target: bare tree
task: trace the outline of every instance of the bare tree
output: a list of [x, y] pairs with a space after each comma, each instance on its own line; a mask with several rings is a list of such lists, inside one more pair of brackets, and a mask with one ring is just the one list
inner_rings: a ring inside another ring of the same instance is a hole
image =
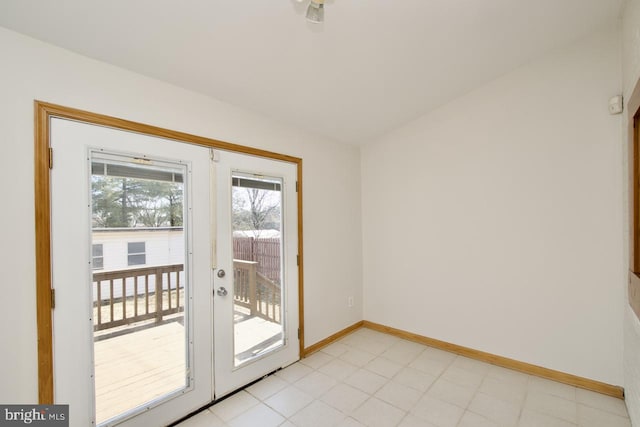
[[267, 202], [269, 193], [265, 190], [250, 188], [246, 189], [249, 200], [251, 216], [251, 222], [254, 230], [262, 230], [266, 221], [277, 209], [278, 205], [274, 203], [268, 204]]
[[245, 192], [243, 195], [236, 186], [233, 194], [234, 230], [262, 230], [266, 228], [279, 228], [279, 220], [280, 204], [278, 199], [274, 197], [273, 191], [253, 188], [244, 188]]

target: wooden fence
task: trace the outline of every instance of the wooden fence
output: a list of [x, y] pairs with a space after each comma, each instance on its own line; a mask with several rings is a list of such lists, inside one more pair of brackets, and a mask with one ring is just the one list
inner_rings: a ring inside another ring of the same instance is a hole
[[234, 260], [253, 261], [257, 263], [257, 272], [276, 283], [281, 283], [280, 238], [264, 238], [242, 237], [234, 237], [233, 242]]

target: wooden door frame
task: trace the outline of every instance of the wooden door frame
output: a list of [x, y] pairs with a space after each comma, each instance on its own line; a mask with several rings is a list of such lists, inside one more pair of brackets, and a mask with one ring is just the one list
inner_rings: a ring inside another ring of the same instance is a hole
[[35, 100], [34, 104], [35, 156], [34, 172], [35, 184], [35, 247], [36, 281], [38, 370], [38, 391], [40, 404], [54, 404], [53, 359], [52, 299], [51, 222], [51, 205], [50, 170], [53, 163], [53, 156], [50, 143], [50, 119], [60, 118], [174, 140], [178, 142], [188, 143], [293, 163], [297, 166], [298, 251], [299, 259], [298, 277], [299, 297], [299, 358], [304, 355], [303, 267], [302, 158], [300, 158], [176, 131], [86, 111]]
[[636, 84], [626, 106], [627, 122], [626, 126], [629, 185], [628, 189], [629, 229], [629, 258], [628, 287], [627, 292], [629, 305], [640, 320], [640, 129], [638, 125], [640, 121], [640, 79]]

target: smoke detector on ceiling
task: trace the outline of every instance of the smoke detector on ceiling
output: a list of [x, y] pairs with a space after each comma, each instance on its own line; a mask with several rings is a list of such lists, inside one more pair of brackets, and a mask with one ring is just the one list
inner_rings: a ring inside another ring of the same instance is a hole
[[[306, 18], [308, 22], [315, 23], [324, 23], [324, 0], [310, 0], [306, 13]], [[301, 3], [306, 0], [297, 0]]]

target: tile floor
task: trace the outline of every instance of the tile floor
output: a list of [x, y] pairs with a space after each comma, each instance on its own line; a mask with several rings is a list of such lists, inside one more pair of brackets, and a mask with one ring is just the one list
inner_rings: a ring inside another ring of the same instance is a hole
[[631, 427], [624, 401], [487, 364], [367, 329], [359, 329], [339, 341], [259, 382], [183, 422], [179, 427], [257, 427], [360, 426], [383, 427], [391, 426], [458, 427], [524, 426], [555, 427]]

